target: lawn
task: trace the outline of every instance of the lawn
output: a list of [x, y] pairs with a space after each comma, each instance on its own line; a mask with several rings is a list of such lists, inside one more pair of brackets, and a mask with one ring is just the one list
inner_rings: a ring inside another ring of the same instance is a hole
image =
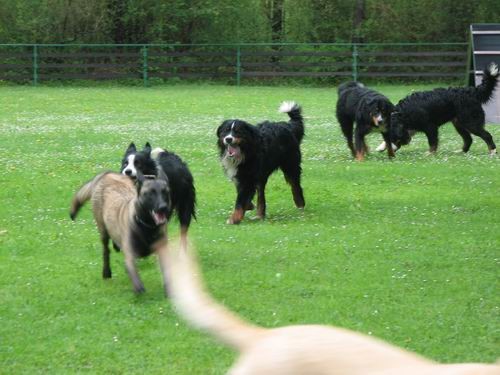
[[[184, 324], [164, 296], [156, 258], [139, 261], [139, 270], [147, 291], [135, 297], [125, 271], [122, 253], [112, 253], [113, 280], [101, 279], [101, 249], [89, 206], [73, 224], [67, 215], [72, 194], [85, 181], [104, 169], [118, 170], [124, 150], [132, 140], [141, 145], [148, 141], [178, 153], [189, 165], [197, 186], [197, 221], [192, 224], [189, 234], [198, 251], [208, 287], [217, 299], [247, 319], [267, 327], [301, 323], [335, 324], [379, 337], [439, 361], [496, 361], [499, 353], [500, 157], [488, 157], [486, 144], [476, 137], [468, 155], [456, 154], [462, 140], [449, 124], [442, 128], [439, 154], [426, 157], [426, 137], [420, 134], [390, 162], [384, 154], [373, 153], [362, 163], [352, 161], [334, 117], [335, 88], [182, 86], [148, 88], [100, 87], [94, 88], [0, 87], [0, 373], [110, 373], [223, 374], [235, 357], [233, 352]], [[268, 219], [258, 222], [251, 213], [239, 227], [224, 224], [234, 204], [234, 187], [224, 176], [218, 160], [215, 131], [222, 119], [238, 117], [251, 121], [287, 118], [276, 111], [281, 101], [292, 99], [302, 103], [306, 120], [306, 136], [303, 142], [303, 187], [307, 205], [303, 213], [296, 209], [281, 173], [273, 175], [267, 187]], [[412, 90], [431, 86], [376, 86], [395, 102]], [[486, 127], [500, 144], [500, 125]], [[373, 151], [381, 137], [373, 134], [367, 139]], [[178, 237], [178, 223], [168, 225], [171, 237]]]

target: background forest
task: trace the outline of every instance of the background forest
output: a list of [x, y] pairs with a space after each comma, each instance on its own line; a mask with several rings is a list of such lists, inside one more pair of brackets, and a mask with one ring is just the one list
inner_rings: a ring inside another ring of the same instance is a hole
[[386, 1], [368, 0], [136, 0], [0, 0], [0, 43], [215, 43], [246, 42], [348, 42], [352, 41], [369, 42], [465, 42], [469, 23], [500, 22], [500, 2], [496, 0], [471, 1], [467, 0], [392, 0]]

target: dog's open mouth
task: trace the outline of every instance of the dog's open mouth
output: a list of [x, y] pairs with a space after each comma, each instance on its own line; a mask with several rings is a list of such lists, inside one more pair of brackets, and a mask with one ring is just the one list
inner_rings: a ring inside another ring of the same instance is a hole
[[155, 210], [151, 211], [151, 214], [154, 221], [157, 226], [162, 225], [167, 221], [167, 216], [165, 212], [153, 211]]
[[227, 148], [227, 155], [230, 157], [237, 157], [239, 154], [239, 149], [238, 147], [234, 147], [230, 145], [228, 145]]

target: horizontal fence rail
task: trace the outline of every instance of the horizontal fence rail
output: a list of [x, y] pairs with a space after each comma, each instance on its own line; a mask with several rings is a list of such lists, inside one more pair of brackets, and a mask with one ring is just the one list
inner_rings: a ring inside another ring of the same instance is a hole
[[132, 44], [94, 44], [0, 44], [0, 80], [18, 82], [30, 82], [35, 85], [41, 82], [78, 79], [91, 80], [113, 79], [117, 80], [130, 79], [141, 80], [146, 87], [156, 80], [171, 79], [200, 79], [223, 80], [239, 85], [244, 80], [279, 79], [285, 77], [315, 81], [351, 77], [354, 81], [366, 78], [423, 80], [434, 79], [454, 79], [466, 75], [467, 43], [405, 43], [379, 44], [319, 43], [315, 44], [153, 44], [142, 45]]

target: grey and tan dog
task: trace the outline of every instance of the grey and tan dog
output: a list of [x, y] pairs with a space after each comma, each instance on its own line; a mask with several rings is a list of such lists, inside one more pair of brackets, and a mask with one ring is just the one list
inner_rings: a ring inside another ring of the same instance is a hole
[[332, 326], [314, 325], [298, 325], [269, 329], [253, 325], [243, 320], [213, 300], [204, 289], [196, 262], [189, 248], [183, 246], [178, 250], [164, 247], [159, 249], [160, 259], [166, 272], [164, 276], [169, 293], [179, 313], [194, 326], [207, 331], [218, 339], [239, 352], [239, 359], [229, 371], [231, 375], [269, 374], [278, 375], [302, 375], [306, 374], [327, 375], [500, 375], [500, 365], [467, 363], [457, 364], [440, 364], [416, 354], [397, 347], [378, 339], [345, 329]]
[[99, 231], [103, 249], [103, 278], [111, 278], [109, 241], [112, 240], [116, 248], [124, 252], [126, 269], [136, 293], [143, 293], [145, 289], [137, 271], [135, 263], [135, 258], [148, 256], [166, 242], [166, 223], [171, 214], [171, 203], [167, 179], [146, 179], [142, 175], [138, 180], [137, 189], [132, 180], [126, 176], [111, 172], [105, 172], [96, 176], [90, 181], [83, 185], [74, 196], [71, 205], [70, 216], [74, 221], [80, 209], [86, 201], [91, 200], [94, 218]]

